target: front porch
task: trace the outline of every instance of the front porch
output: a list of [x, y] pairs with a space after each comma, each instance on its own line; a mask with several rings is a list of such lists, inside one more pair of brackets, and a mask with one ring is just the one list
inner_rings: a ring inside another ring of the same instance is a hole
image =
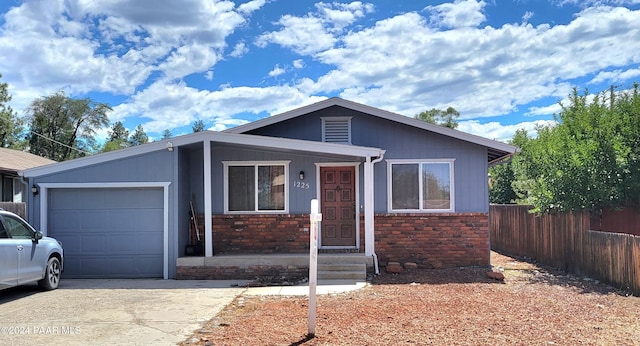
[[[295, 282], [308, 277], [309, 269], [309, 253], [305, 254], [276, 254], [226, 255], [207, 257], [179, 257], [176, 262], [176, 279], [221, 280], [233, 279], [250, 280], [267, 280], [271, 279]], [[364, 281], [368, 272], [373, 272], [373, 257], [358, 253], [345, 253], [339, 254], [319, 253], [318, 258], [318, 280], [323, 281], [343, 280], [358, 281]]]

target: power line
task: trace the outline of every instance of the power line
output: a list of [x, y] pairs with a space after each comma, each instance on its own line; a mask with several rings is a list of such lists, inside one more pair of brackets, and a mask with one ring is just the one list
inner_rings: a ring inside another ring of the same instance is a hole
[[88, 155], [92, 155], [93, 153], [79, 149], [80, 148], [73, 147], [55, 140], [47, 137], [34, 131], [30, 130], [29, 131], [29, 132], [40, 137], [44, 139], [55, 143], [71, 149]]

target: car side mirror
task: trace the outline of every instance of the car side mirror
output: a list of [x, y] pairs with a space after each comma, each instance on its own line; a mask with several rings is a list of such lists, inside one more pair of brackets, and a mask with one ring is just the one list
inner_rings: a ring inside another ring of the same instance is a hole
[[43, 233], [39, 231], [36, 231], [34, 235], [33, 241], [37, 244], [39, 243], [37, 242], [43, 238]]

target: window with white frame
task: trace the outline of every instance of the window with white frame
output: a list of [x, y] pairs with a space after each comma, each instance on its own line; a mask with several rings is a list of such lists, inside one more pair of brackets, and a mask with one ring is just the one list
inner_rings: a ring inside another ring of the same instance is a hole
[[231, 213], [268, 212], [288, 212], [288, 170], [288, 161], [268, 162], [235, 162], [224, 162], [225, 200], [225, 212]]
[[420, 160], [414, 161], [400, 160], [388, 161], [389, 175], [389, 210], [394, 211], [440, 211], [445, 212], [454, 210], [454, 188], [453, 159], [445, 160]]

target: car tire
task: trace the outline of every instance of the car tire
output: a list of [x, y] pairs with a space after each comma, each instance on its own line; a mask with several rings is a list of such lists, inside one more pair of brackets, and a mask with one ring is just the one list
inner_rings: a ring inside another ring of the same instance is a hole
[[45, 275], [42, 280], [38, 281], [38, 285], [45, 290], [53, 290], [57, 288], [59, 284], [61, 273], [61, 265], [59, 259], [55, 257], [51, 257], [48, 262], [45, 271]]

